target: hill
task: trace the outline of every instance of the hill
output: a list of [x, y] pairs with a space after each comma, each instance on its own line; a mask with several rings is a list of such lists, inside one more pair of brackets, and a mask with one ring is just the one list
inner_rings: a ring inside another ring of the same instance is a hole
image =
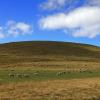
[[34, 100], [49, 100], [47, 99], [53, 100], [57, 99], [58, 100], [59, 98], [62, 100], [80, 100], [81, 97], [81, 100], [100, 100], [100, 70], [100, 47], [98, 47], [91, 45], [75, 43], [46, 41], [29, 41], [27, 42], [18, 42], [12, 43], [0, 44], [0, 100], [29, 100], [34, 98]]
[[91, 45], [75, 43], [63, 42], [44, 41], [29, 41], [27, 42], [14, 42], [12, 43], [0, 44], [0, 65], [2, 65], [2, 66], [6, 64], [8, 65], [9, 64], [19, 63], [36, 62], [41, 62], [45, 61], [43, 62], [52, 61], [88, 61], [92, 62], [94, 61], [99, 62], [100, 60], [100, 47], [93, 46]]

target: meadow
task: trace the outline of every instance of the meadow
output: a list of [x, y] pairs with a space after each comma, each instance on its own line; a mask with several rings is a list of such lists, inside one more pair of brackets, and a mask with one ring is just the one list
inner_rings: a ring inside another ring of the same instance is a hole
[[32, 81], [39, 81], [58, 80], [56, 79], [60, 80], [75, 79], [81, 78], [100, 77], [100, 70], [94, 70], [96, 71], [90, 70], [0, 70], [0, 83], [4, 83], [15, 82]]
[[85, 79], [81, 78], [83, 79], [76, 79], [64, 80], [60, 80], [56, 79], [58, 80], [35, 81], [31, 81], [21, 82], [5, 84], [0, 84], [0, 100], [100, 100], [100, 78], [83, 78]]
[[[22, 66], [21, 68], [19, 67], [13, 67], [1, 68], [0, 71], [0, 100], [100, 100], [100, 68], [99, 70], [100, 63], [95, 63], [91, 62], [85, 63], [87, 62], [81, 62], [77, 61], [79, 62], [71, 62], [65, 64], [64, 62], [62, 64], [56, 62], [52, 62], [52, 64], [52, 66], [50, 62], [46, 63], [38, 62], [39, 63], [37, 67], [36, 66], [26, 67]], [[53, 64], [57, 63], [54, 66]], [[63, 66], [64, 64], [66, 65], [64, 66]]]
[[23, 42], [19, 43], [12, 43], [4, 44], [0, 45], [0, 96], [0, 100], [100, 100], [100, 48], [94, 46], [82, 44], [67, 43], [53, 42]]

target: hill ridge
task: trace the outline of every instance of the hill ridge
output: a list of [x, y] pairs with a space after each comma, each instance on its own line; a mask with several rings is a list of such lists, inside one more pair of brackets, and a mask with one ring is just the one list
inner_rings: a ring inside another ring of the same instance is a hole
[[100, 47], [93, 46], [85, 44], [76, 43], [64, 42], [45, 41], [27, 41], [23, 42], [16, 42], [12, 43], [0, 44], [0, 65], [16, 63], [24, 63], [33, 62], [37, 62], [42, 61], [40, 62], [55, 61], [92, 61], [90, 62], [96, 61], [100, 62]]

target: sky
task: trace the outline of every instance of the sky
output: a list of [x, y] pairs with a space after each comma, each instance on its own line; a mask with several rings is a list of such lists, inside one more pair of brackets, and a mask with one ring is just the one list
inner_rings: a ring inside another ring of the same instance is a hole
[[90, 44], [100, 46], [100, 0], [0, 0], [0, 43], [14, 42], [17, 41], [37, 41], [41, 40], [46, 41], [56, 41], [73, 42]]

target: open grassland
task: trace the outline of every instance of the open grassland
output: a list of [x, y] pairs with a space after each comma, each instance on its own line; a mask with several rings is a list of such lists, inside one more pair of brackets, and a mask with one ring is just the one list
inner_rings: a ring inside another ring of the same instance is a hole
[[72, 69], [60, 70], [57, 69], [53, 70], [45, 70], [41, 69], [40, 71], [40, 69], [36, 70], [37, 69], [33, 70], [7, 70], [9, 69], [5, 70], [0, 70], [0, 83], [7, 83], [11, 82], [10, 83], [14, 82], [18, 82], [33, 81], [31, 80], [36, 81], [56, 80], [58, 79], [61, 80], [74, 79], [85, 78], [100, 77], [100, 70], [93, 70], [82, 68], [84, 69], [74, 69], [70, 68]]
[[[98, 63], [90, 63], [82, 62], [75, 64], [75, 62], [69, 62], [69, 67], [68, 65], [64, 67], [60, 66], [55, 66], [52, 68], [51, 68], [52, 66], [43, 66], [35, 67], [37, 66], [26, 68], [28, 67], [22, 67], [22, 69], [18, 67], [10, 67], [6, 69], [1, 68], [0, 71], [0, 100], [100, 100], [100, 68], [99, 70], [100, 64]], [[92, 66], [89, 66], [90, 65]]]
[[57, 80], [41, 81], [36, 81], [34, 82], [35, 81], [25, 82], [23, 84], [23, 82], [7, 84], [0, 84], [0, 100], [100, 100], [100, 78], [89, 78], [85, 79], [78, 79], [62, 80]]
[[1, 44], [0, 47], [0, 100], [100, 100], [100, 47], [93, 46], [84, 44], [71, 43], [53, 42], [49, 42], [43, 41], [45, 42], [34, 41], [36, 42], [27, 42], [13, 43]]

